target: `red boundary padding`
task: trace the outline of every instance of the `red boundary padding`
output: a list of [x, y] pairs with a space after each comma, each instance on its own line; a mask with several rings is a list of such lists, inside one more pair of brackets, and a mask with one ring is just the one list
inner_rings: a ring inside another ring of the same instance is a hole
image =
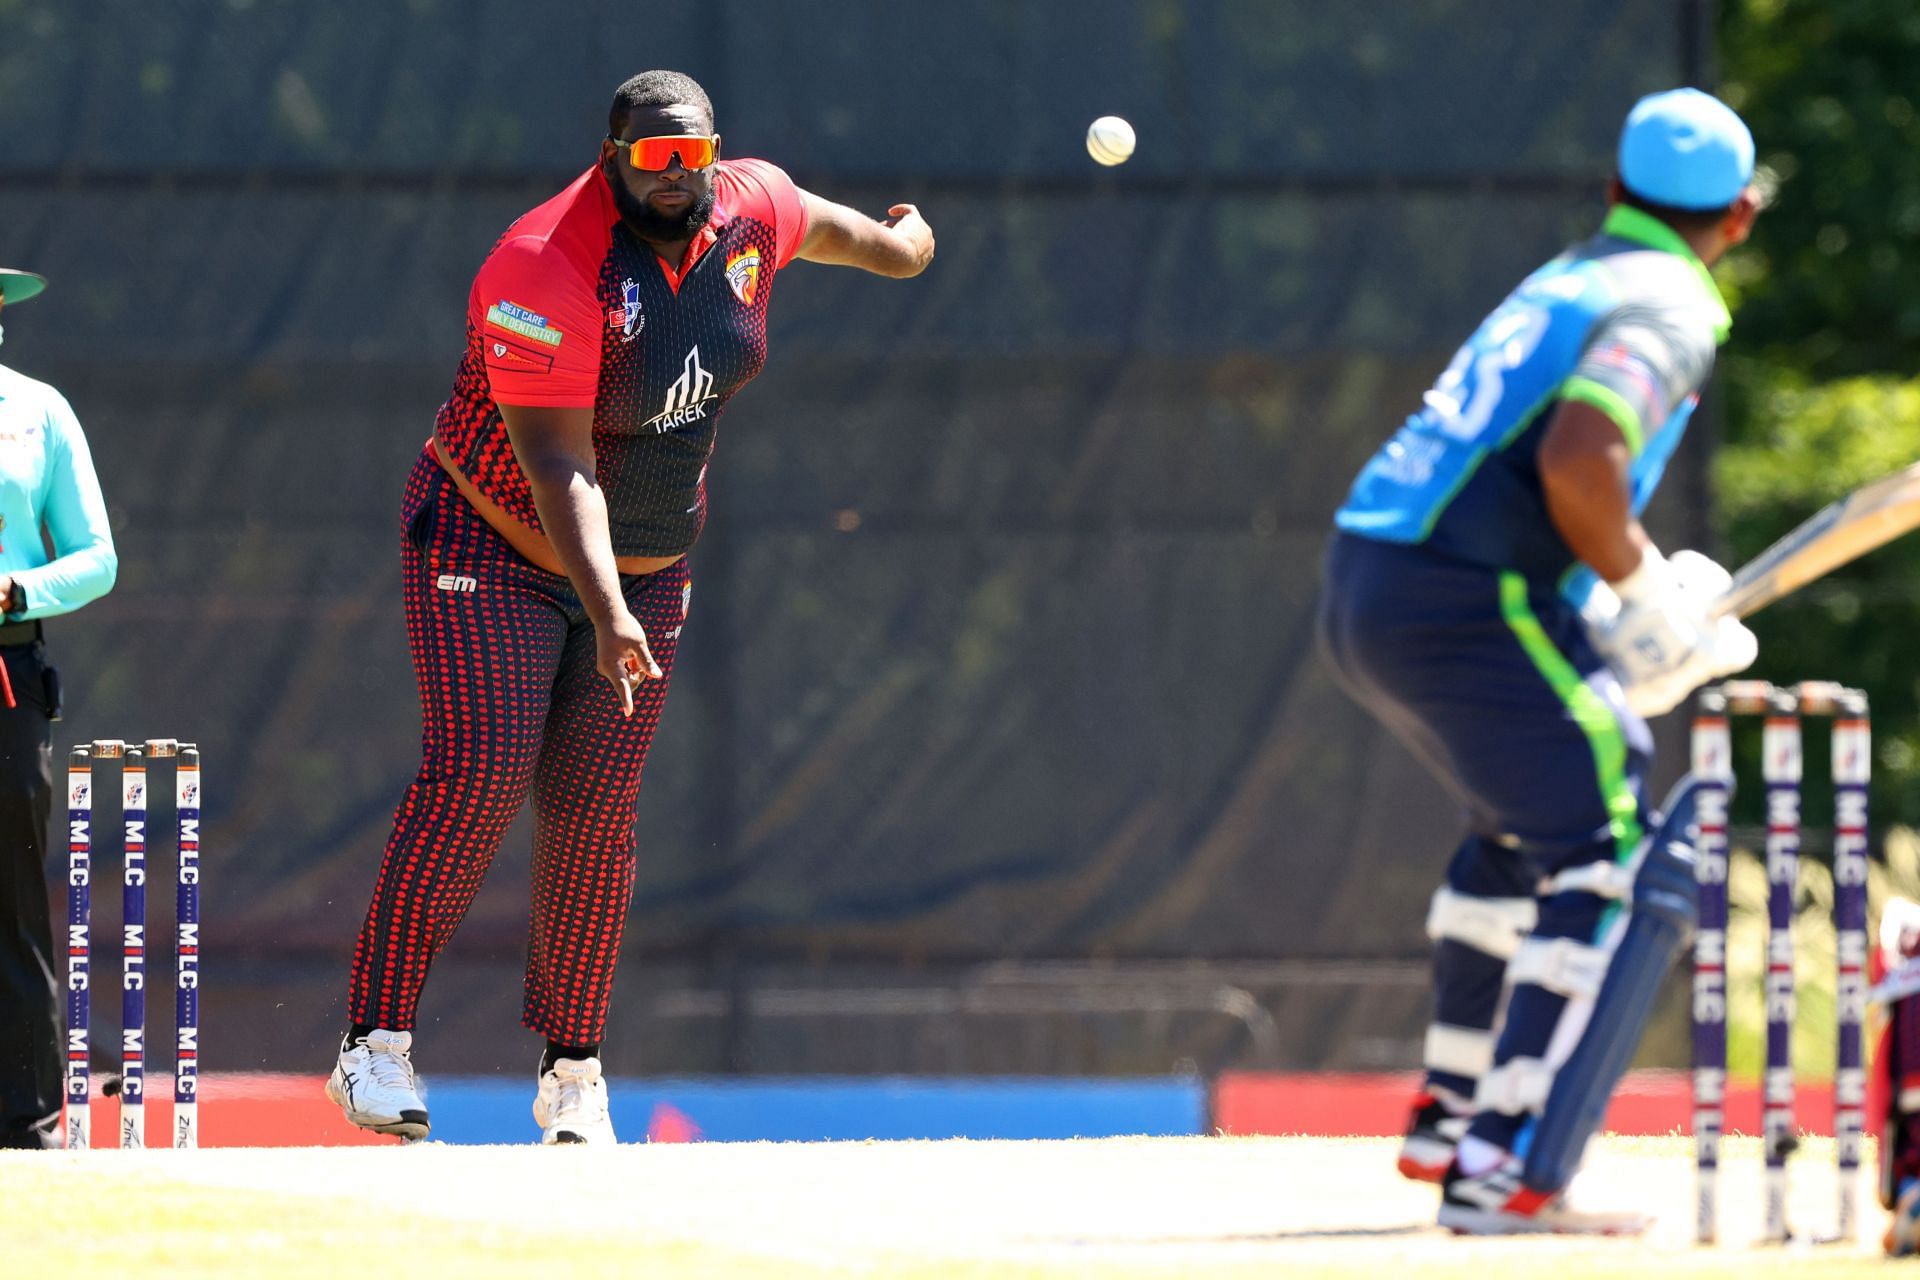
[[[199, 1145], [206, 1147], [269, 1147], [397, 1144], [400, 1140], [353, 1127], [324, 1093], [324, 1077], [273, 1073], [218, 1073], [200, 1076]], [[146, 1135], [149, 1146], [171, 1146], [172, 1083], [171, 1077], [150, 1077], [146, 1113]], [[119, 1099], [100, 1097], [97, 1091], [91, 1100], [91, 1146], [96, 1149], [119, 1146]]]
[[[1212, 1095], [1212, 1123], [1219, 1132], [1236, 1135], [1396, 1136], [1405, 1130], [1409, 1102], [1422, 1078], [1417, 1074], [1321, 1074], [1229, 1073], [1219, 1077]], [[399, 1140], [363, 1131], [349, 1124], [324, 1094], [324, 1078], [275, 1073], [219, 1074], [201, 1077], [200, 1144], [207, 1147], [253, 1147], [393, 1144]], [[1607, 1115], [1606, 1130], [1627, 1135], [1663, 1135], [1687, 1130], [1691, 1105], [1689, 1083], [1683, 1071], [1631, 1072], [1617, 1091]], [[1833, 1114], [1831, 1086], [1821, 1083], [1800, 1083], [1796, 1093], [1796, 1116], [1803, 1132], [1831, 1135]], [[1726, 1132], [1758, 1133], [1760, 1108], [1758, 1083], [1735, 1083], [1728, 1088]], [[172, 1118], [171, 1080], [156, 1078], [147, 1106], [147, 1133], [151, 1145], [166, 1144]], [[118, 1100], [96, 1096], [92, 1102], [92, 1141], [95, 1148], [118, 1145]]]
[[[1406, 1129], [1410, 1101], [1422, 1081], [1418, 1073], [1365, 1075], [1331, 1074], [1227, 1073], [1218, 1078], [1213, 1094], [1213, 1125], [1218, 1131], [1233, 1135], [1396, 1136]], [[1688, 1074], [1677, 1071], [1639, 1071], [1626, 1076], [1608, 1109], [1606, 1131], [1641, 1136], [1686, 1132], [1690, 1123], [1691, 1100]], [[1796, 1088], [1796, 1118], [1803, 1133], [1832, 1135], [1833, 1101], [1830, 1083], [1802, 1083]], [[1760, 1092], [1758, 1083], [1731, 1083], [1728, 1088], [1725, 1129], [1726, 1133], [1759, 1133]]]

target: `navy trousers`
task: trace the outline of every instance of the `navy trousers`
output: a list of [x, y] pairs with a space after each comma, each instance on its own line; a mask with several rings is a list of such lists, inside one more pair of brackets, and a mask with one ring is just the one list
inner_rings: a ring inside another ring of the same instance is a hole
[[1554, 1071], [1577, 1041], [1620, 922], [1625, 874], [1648, 818], [1643, 787], [1652, 756], [1646, 723], [1626, 708], [1617, 680], [1592, 647], [1577, 612], [1550, 585], [1443, 557], [1419, 547], [1385, 543], [1340, 533], [1328, 549], [1319, 623], [1321, 648], [1344, 688], [1460, 799], [1467, 829], [1450, 861], [1428, 925], [1435, 942], [1435, 1028], [1428, 1037], [1429, 1087], [1477, 1113], [1473, 1133], [1510, 1148], [1543, 1105]]

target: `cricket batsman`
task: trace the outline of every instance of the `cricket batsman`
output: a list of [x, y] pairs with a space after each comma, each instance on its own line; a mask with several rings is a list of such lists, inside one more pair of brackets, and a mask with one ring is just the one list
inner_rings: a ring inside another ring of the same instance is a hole
[[1435, 1017], [1425, 1040], [1425, 1075], [1399, 1163], [1407, 1177], [1443, 1183], [1439, 1222], [1459, 1233], [1636, 1232], [1645, 1218], [1577, 1213], [1563, 1195], [1639, 1038], [1660, 982], [1692, 932], [1691, 789], [1684, 782], [1661, 815], [1644, 794], [1653, 743], [1643, 717], [1667, 712], [1703, 682], [1748, 667], [1758, 652], [1753, 633], [1712, 608], [1729, 575], [1698, 553], [1662, 554], [1638, 519], [1680, 441], [1731, 319], [1707, 268], [1746, 238], [1762, 203], [1753, 182], [1754, 141], [1737, 113], [1706, 93], [1684, 88], [1642, 98], [1626, 117], [1602, 226], [1521, 281], [1459, 349], [1417, 410], [1363, 468], [1339, 512], [1327, 558], [1319, 624], [1322, 648], [1343, 686], [1455, 793], [1468, 824], [1426, 918], [1434, 949]]

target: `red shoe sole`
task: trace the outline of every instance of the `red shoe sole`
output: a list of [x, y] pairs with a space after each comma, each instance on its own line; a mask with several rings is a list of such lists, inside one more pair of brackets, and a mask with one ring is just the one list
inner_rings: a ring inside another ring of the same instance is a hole
[[1447, 1167], [1443, 1165], [1436, 1166], [1423, 1164], [1411, 1157], [1401, 1156], [1397, 1163], [1398, 1172], [1404, 1177], [1413, 1181], [1435, 1184], [1443, 1182]]

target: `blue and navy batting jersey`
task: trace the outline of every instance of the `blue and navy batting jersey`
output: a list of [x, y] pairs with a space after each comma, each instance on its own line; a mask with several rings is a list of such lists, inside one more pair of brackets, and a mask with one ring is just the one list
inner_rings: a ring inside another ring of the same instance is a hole
[[1535, 458], [1554, 404], [1568, 400], [1588, 402], [1616, 422], [1632, 452], [1633, 511], [1643, 510], [1680, 440], [1731, 318], [1703, 264], [1674, 230], [1643, 211], [1617, 204], [1597, 235], [1567, 250], [1523, 281], [1461, 347], [1415, 413], [1363, 468], [1335, 519], [1338, 528], [1370, 539], [1425, 546], [1456, 559], [1546, 582], [1558, 581], [1576, 562], [1549, 517]]

